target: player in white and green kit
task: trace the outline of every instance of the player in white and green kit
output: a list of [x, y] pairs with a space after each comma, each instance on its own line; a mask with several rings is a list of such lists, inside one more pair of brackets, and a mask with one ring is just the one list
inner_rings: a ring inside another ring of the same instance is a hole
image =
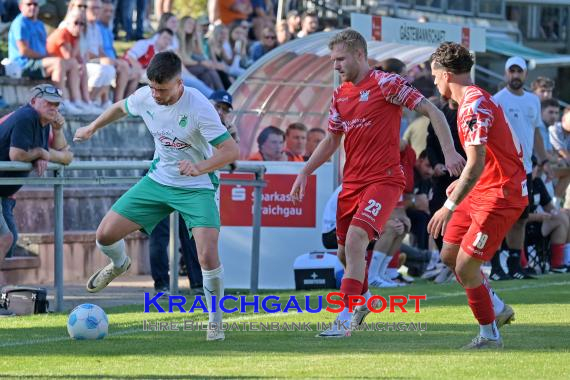
[[[101, 251], [111, 259], [111, 263], [98, 271], [88, 280], [87, 287], [88, 292], [97, 292], [103, 289], [115, 278], [129, 269], [132, 260], [125, 254], [124, 237], [137, 230], [144, 230], [149, 234], [159, 222], [175, 210], [181, 214], [195, 239], [204, 280], [204, 288], [209, 310], [212, 310], [212, 295], [218, 300], [224, 296], [223, 269], [218, 256], [218, 242], [220, 223], [218, 207], [214, 196], [219, 183], [216, 170], [236, 160], [240, 149], [222, 124], [218, 115], [211, 103], [195, 89], [184, 87], [180, 78], [181, 61], [173, 52], [166, 52], [155, 55], [147, 69], [147, 76], [151, 84], [138, 90], [125, 100], [114, 104], [89, 125], [78, 129], [75, 134], [74, 141], [83, 141], [88, 139], [99, 129], [127, 115], [142, 117], [155, 142], [154, 159], [148, 174], [122, 196], [105, 216], [97, 229], [96, 242]], [[208, 330], [207, 340], [224, 340], [224, 333], [219, 329]], [[220, 325], [223, 317], [218, 307], [215, 313], [210, 312], [209, 321]]]

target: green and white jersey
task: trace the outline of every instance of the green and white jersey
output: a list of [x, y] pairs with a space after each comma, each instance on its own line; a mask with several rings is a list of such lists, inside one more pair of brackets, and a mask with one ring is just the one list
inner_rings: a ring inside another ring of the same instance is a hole
[[150, 87], [146, 86], [137, 91], [126, 99], [125, 106], [129, 115], [142, 117], [155, 142], [155, 152], [153, 160], [148, 176], [155, 181], [163, 185], [184, 188], [217, 189], [219, 182], [217, 173], [210, 173], [195, 177], [181, 175], [179, 169], [179, 160], [189, 160], [195, 163], [206, 160], [213, 155], [212, 147], [231, 137], [221, 122], [219, 116], [210, 102], [203, 95], [193, 88], [185, 87], [183, 94], [176, 104], [166, 106], [157, 104], [152, 96]]

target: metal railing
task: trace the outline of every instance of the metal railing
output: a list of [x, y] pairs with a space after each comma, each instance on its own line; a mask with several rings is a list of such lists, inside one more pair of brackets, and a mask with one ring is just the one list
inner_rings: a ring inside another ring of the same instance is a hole
[[[99, 170], [148, 170], [152, 161], [78, 161], [66, 166], [49, 162], [47, 170], [55, 172], [53, 177], [20, 177], [14, 178], [0, 177], [0, 185], [54, 185], [54, 286], [56, 291], [55, 298], [55, 311], [63, 311], [63, 254], [64, 234], [63, 213], [64, 197], [63, 190], [64, 186], [75, 185], [134, 184], [140, 180], [142, 176], [105, 176], [83, 177], [69, 177], [65, 174], [74, 171]], [[251, 173], [255, 174], [255, 179], [221, 179], [220, 184], [254, 186], [253, 217], [252, 250], [250, 289], [254, 293], [258, 290], [259, 276], [262, 188], [266, 186], [264, 178], [266, 167], [262, 165], [242, 164], [238, 162], [235, 170], [228, 167], [219, 170], [226, 172]], [[178, 213], [174, 212], [170, 217], [170, 270], [171, 292], [175, 295], [178, 291], [178, 238]], [[0, 171], [29, 171], [33, 169], [30, 163], [6, 161], [0, 161]]]

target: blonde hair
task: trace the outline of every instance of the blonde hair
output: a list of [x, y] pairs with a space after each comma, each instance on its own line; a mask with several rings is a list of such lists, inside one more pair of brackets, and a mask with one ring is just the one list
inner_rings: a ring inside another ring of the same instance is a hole
[[332, 51], [334, 47], [339, 44], [343, 44], [346, 48], [354, 52], [360, 48], [364, 53], [366, 59], [367, 55], [367, 43], [364, 37], [359, 33], [353, 29], [348, 28], [340, 32], [333, 36], [329, 42], [328, 47]]
[[[180, 44], [179, 50], [182, 55], [190, 59], [193, 53], [203, 55], [203, 53], [200, 38], [201, 40], [201, 33], [198, 27], [197, 21], [193, 17], [189, 16], [185, 16], [180, 20], [177, 33], [179, 38]], [[190, 19], [194, 21], [194, 29], [192, 33], [186, 33], [185, 28], [186, 21]]]

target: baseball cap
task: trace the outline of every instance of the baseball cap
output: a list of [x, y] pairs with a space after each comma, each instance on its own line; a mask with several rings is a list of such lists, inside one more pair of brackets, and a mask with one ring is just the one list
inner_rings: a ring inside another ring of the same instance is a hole
[[55, 103], [60, 103], [64, 100], [62, 96], [62, 91], [58, 88], [51, 84], [41, 84], [33, 87], [30, 92], [32, 100], [34, 98], [40, 97], [50, 102]]
[[520, 67], [523, 71], [527, 71], [527, 66], [525, 61], [523, 58], [516, 56], [509, 58], [506, 62], [505, 66], [505, 70], [509, 70], [509, 68], [515, 65]]
[[214, 101], [217, 103], [226, 103], [231, 108], [233, 108], [232, 103], [232, 97], [228, 92], [221, 90], [219, 90], [214, 92], [210, 95], [209, 99]]

